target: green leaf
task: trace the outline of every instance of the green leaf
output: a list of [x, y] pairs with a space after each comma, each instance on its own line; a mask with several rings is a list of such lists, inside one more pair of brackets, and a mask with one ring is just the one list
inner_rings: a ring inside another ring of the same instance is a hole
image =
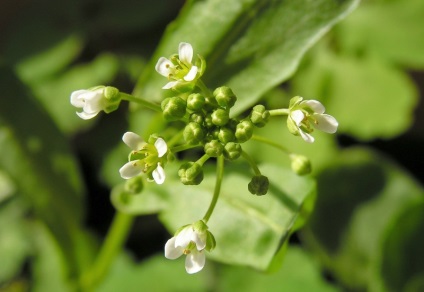
[[343, 51], [353, 54], [372, 54], [392, 62], [412, 68], [424, 68], [424, 37], [424, 21], [423, 17], [424, 11], [424, 2], [420, 0], [393, 0], [391, 1], [364, 1], [362, 5], [345, 21], [339, 25], [336, 31], [339, 42]]
[[307, 98], [320, 100], [325, 104], [327, 112], [336, 117], [339, 123], [338, 132], [352, 135], [363, 140], [369, 140], [375, 138], [388, 138], [396, 136], [408, 129], [412, 122], [412, 114], [418, 99], [417, 91], [412, 82], [405, 73], [382, 62], [375, 58], [369, 58], [361, 59], [335, 55], [327, 51], [328, 47], [324, 44], [312, 55], [313, 61], [294, 78], [294, 92], [299, 93]]
[[244, 267], [224, 266], [219, 270], [220, 276], [218, 283], [218, 291], [242, 291], [246, 292], [267, 291], [312, 291], [316, 292], [321, 291], [339, 291], [336, 288], [325, 282], [321, 275], [317, 264], [310, 255], [298, 247], [289, 247], [282, 267], [280, 267], [276, 273], [270, 274], [264, 274]]
[[219, 86], [224, 84], [230, 86], [238, 97], [238, 102], [233, 111], [239, 113], [247, 107], [257, 101], [263, 93], [287, 79], [295, 70], [299, 61], [308, 48], [334, 24], [348, 14], [356, 5], [359, 1], [351, 0], [338, 1], [326, 0], [318, 0], [314, 1], [300, 0], [279, 1], [265, 0], [260, 1], [246, 0], [231, 1], [221, 0], [210, 0], [206, 1], [189, 1], [176, 21], [169, 26], [151, 62], [141, 77], [135, 91], [136, 95], [160, 101], [163, 91], [159, 89], [166, 83], [166, 79], [154, 71], [154, 66], [159, 57], [163, 56], [168, 57], [172, 54], [177, 52], [179, 42], [189, 42], [194, 46], [195, 54], [199, 54], [206, 58], [208, 65], [204, 79], [209, 86]]
[[8, 155], [2, 155], [0, 162], [0, 167], [7, 172], [17, 187], [17, 191], [28, 201], [36, 216], [46, 223], [58, 242], [70, 265], [71, 270], [78, 270], [78, 266], [83, 263], [84, 259], [78, 256], [79, 250], [74, 247], [81, 245], [78, 230], [82, 222], [84, 214], [83, 199], [84, 188], [75, 159], [64, 137], [35, 101], [27, 93], [25, 89], [13, 75], [11, 70], [4, 68], [0, 68], [0, 85], [2, 89], [0, 101], [0, 148]]
[[382, 156], [363, 149], [353, 149], [344, 150], [333, 165], [320, 173], [317, 178], [318, 182], [318, 193], [315, 211], [312, 215], [304, 235], [305, 242], [315, 250], [323, 262], [341, 282], [351, 289], [361, 289], [378, 291], [382, 284], [381, 266], [383, 261], [382, 254], [382, 243], [385, 238], [389, 228], [395, 232], [403, 233], [398, 228], [392, 229], [393, 222], [403, 210], [416, 200], [423, 197], [424, 192], [421, 186], [404, 171]]
[[[210, 254], [211, 258], [226, 263], [252, 266], [260, 270], [273, 269], [281, 263], [282, 256], [277, 257], [273, 263], [274, 256], [283, 246], [291, 234], [303, 224], [308, 216], [315, 197], [315, 184], [312, 178], [297, 176], [289, 169], [269, 164], [260, 166], [261, 172], [269, 178], [270, 186], [268, 193], [264, 196], [258, 197], [249, 193], [247, 187], [252, 175], [246, 172], [246, 165], [235, 167], [231, 165], [226, 166], [219, 200], [208, 224], [210, 230], [214, 235], [218, 245]], [[149, 214], [154, 206], [160, 210], [160, 219], [172, 234], [181, 226], [195, 222], [203, 217], [211, 201], [215, 180], [215, 175], [209, 171], [204, 180], [199, 186], [188, 187], [181, 184], [172, 173], [176, 173], [176, 169], [167, 166], [167, 181], [159, 187], [153, 184], [146, 185], [144, 192], [131, 198], [125, 207], [121, 203], [114, 206], [124, 212], [132, 212], [136, 214]], [[156, 205], [144, 203], [155, 201]]]

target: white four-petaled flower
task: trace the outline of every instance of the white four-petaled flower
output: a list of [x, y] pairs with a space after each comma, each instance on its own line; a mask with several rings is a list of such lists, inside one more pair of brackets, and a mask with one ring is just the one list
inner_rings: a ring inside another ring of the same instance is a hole
[[183, 42], [179, 44], [179, 52], [177, 60], [172, 58], [171, 57], [172, 61], [164, 57], [159, 58], [155, 68], [158, 73], [166, 77], [171, 81], [166, 84], [162, 89], [169, 89], [174, 87], [181, 83], [194, 81], [197, 76], [199, 71], [198, 67], [192, 64], [193, 54], [193, 49], [191, 44]]
[[332, 115], [324, 114], [325, 108], [319, 101], [315, 100], [308, 100], [302, 101], [302, 98], [298, 97], [298, 101], [295, 105], [290, 108], [289, 118], [288, 120], [290, 129], [290, 124], [294, 124], [296, 131], [303, 139], [305, 141], [309, 143], [314, 143], [314, 137], [310, 133], [314, 130], [311, 128], [311, 124], [315, 128], [324, 132], [329, 133], [336, 133], [338, 126], [338, 122]]
[[163, 161], [166, 159], [165, 154], [167, 153], [168, 149], [166, 142], [161, 138], [157, 138], [154, 145], [144, 142], [140, 136], [132, 132], [126, 132], [122, 138], [125, 144], [130, 147], [133, 151], [130, 155], [136, 155], [137, 159], [131, 160], [122, 167], [121, 167], [119, 171], [122, 178], [129, 179], [142, 173], [146, 173], [153, 178], [154, 181], [158, 184], [164, 183], [165, 179], [165, 172], [162, 165]]
[[106, 107], [107, 101], [104, 96], [104, 88], [99, 88], [95, 90], [79, 90], [72, 92], [71, 96], [70, 101], [72, 105], [78, 108], [82, 108], [82, 112], [77, 112], [78, 116], [83, 119], [90, 119], [94, 117], [101, 111]]
[[205, 262], [205, 255], [204, 251], [206, 247], [207, 243], [207, 239], [208, 233], [196, 231], [193, 225], [188, 225], [181, 230], [177, 235], [168, 240], [165, 246], [165, 257], [169, 259], [176, 259], [184, 254], [186, 255], [185, 266], [187, 273], [191, 274], [196, 273], [203, 269]]

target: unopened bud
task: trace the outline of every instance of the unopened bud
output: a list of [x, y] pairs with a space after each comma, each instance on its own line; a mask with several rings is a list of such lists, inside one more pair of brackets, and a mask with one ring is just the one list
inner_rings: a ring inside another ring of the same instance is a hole
[[230, 129], [225, 127], [221, 127], [219, 130], [218, 134], [218, 138], [222, 143], [227, 144], [228, 142], [232, 142], [235, 140], [235, 136], [233, 131]]
[[250, 193], [256, 195], [261, 196], [266, 194], [268, 190], [269, 186], [269, 181], [267, 177], [262, 175], [254, 175], [248, 185], [248, 189]]
[[195, 145], [199, 144], [204, 138], [205, 134], [203, 128], [198, 124], [193, 122], [189, 122], [184, 129], [183, 134], [184, 139], [188, 144]]
[[251, 121], [249, 120], [243, 120], [237, 125], [235, 135], [239, 143], [242, 143], [247, 141], [252, 137], [253, 133], [254, 127]]
[[241, 155], [242, 151], [242, 148], [240, 144], [233, 142], [228, 142], [224, 147], [224, 151], [223, 153], [225, 158], [231, 161], [238, 159]]
[[161, 106], [163, 113], [164, 118], [168, 121], [173, 121], [181, 119], [185, 114], [187, 105], [185, 100], [180, 97], [170, 97], [162, 101]]
[[227, 124], [229, 120], [229, 112], [226, 110], [222, 109], [218, 109], [214, 111], [211, 116], [212, 120], [212, 123], [217, 126], [223, 126]]
[[193, 162], [185, 162], [179, 169], [178, 174], [182, 183], [185, 185], [197, 185], [201, 183], [204, 177], [203, 170], [202, 166], [200, 164]]
[[291, 163], [291, 167], [294, 172], [300, 176], [309, 174], [312, 170], [312, 167], [309, 159], [305, 156], [297, 154], [292, 154], [290, 155]]
[[237, 99], [237, 98], [229, 87], [225, 86], [223, 86], [215, 89], [213, 93], [218, 104], [220, 106], [227, 109], [233, 107]]
[[224, 150], [224, 146], [217, 140], [212, 140], [208, 142], [207, 142], [204, 147], [204, 152], [208, 155], [212, 157], [216, 157], [220, 156], [223, 152]]
[[267, 111], [263, 105], [258, 105], [254, 106], [250, 115], [250, 119], [255, 126], [260, 127], [264, 127], [267, 123], [270, 116], [269, 111]]
[[192, 93], [194, 94], [190, 94], [187, 99], [187, 108], [194, 111], [198, 111], [198, 110], [202, 109], [205, 104], [205, 97], [198, 93]]
[[190, 121], [193, 122], [197, 123], [198, 124], [202, 124], [204, 120], [204, 116], [198, 113], [192, 113], [190, 116]]

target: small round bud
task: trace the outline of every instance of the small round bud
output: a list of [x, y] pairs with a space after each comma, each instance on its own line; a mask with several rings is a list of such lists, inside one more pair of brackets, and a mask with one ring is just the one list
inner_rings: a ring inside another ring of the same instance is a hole
[[187, 99], [187, 108], [194, 111], [198, 111], [198, 110], [202, 109], [206, 102], [204, 96], [198, 93], [192, 93], [194, 94], [190, 94]]
[[196, 145], [202, 142], [205, 136], [205, 134], [203, 128], [198, 124], [193, 122], [189, 122], [184, 129], [183, 134], [184, 139], [187, 143], [192, 145]]
[[162, 101], [161, 106], [163, 113], [164, 118], [168, 121], [175, 121], [180, 119], [185, 116], [187, 104], [185, 100], [180, 97], [170, 97]]
[[238, 141], [238, 142], [242, 143], [247, 141], [252, 137], [253, 133], [254, 126], [250, 120], [243, 120], [238, 124], [236, 128], [235, 135]]
[[218, 104], [220, 106], [227, 109], [233, 107], [237, 99], [237, 98], [229, 87], [225, 86], [223, 86], [215, 89], [213, 93]]
[[198, 113], [192, 113], [190, 116], [190, 121], [193, 122], [197, 123], [198, 124], [202, 124], [204, 120], [204, 116]]
[[218, 109], [214, 111], [211, 116], [212, 118], [212, 123], [217, 126], [223, 126], [227, 124], [229, 120], [229, 112], [226, 110], [222, 109]]
[[204, 123], [206, 127], [210, 129], [211, 128], [215, 127], [215, 126], [212, 121], [212, 117], [211, 114], [207, 114], [204, 119]]
[[291, 167], [294, 172], [300, 176], [309, 174], [312, 170], [312, 168], [310, 160], [305, 156], [297, 154], [292, 154], [290, 155], [291, 163]]
[[185, 162], [179, 169], [178, 174], [182, 183], [185, 185], [196, 185], [200, 184], [203, 180], [204, 177], [203, 170], [202, 166], [200, 164], [193, 162]]
[[218, 134], [218, 138], [222, 143], [227, 144], [228, 142], [232, 142], [235, 140], [235, 136], [233, 131], [230, 129], [226, 127], [221, 127], [219, 130]]
[[104, 94], [105, 98], [112, 102], [115, 102], [121, 99], [120, 96], [119, 91], [117, 88], [109, 86], [106, 86], [104, 89]]
[[224, 151], [223, 153], [225, 158], [231, 161], [238, 159], [241, 155], [242, 151], [242, 148], [240, 144], [233, 142], [228, 142], [224, 147]]
[[125, 185], [125, 191], [132, 194], [138, 194], [142, 192], [144, 186], [143, 183], [143, 178], [140, 176], [136, 176], [126, 180]]
[[223, 152], [224, 150], [224, 146], [217, 140], [212, 140], [208, 142], [207, 142], [204, 147], [204, 152], [211, 157], [216, 157], [220, 156]]
[[256, 195], [261, 196], [266, 194], [268, 190], [269, 186], [269, 181], [267, 177], [262, 175], [254, 175], [248, 185], [248, 189], [250, 193]]
[[254, 106], [250, 115], [250, 119], [255, 126], [260, 127], [264, 127], [267, 123], [269, 119], [270, 116], [269, 111], [267, 111], [263, 105], [257, 105], [255, 106]]

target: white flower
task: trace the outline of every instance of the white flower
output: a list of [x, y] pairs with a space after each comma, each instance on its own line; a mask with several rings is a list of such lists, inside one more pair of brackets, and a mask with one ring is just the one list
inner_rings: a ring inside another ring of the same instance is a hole
[[201, 219], [193, 224], [185, 226], [173, 237], [166, 242], [165, 247], [165, 257], [169, 259], [178, 259], [182, 254], [186, 255], [185, 266], [187, 273], [191, 274], [196, 273], [203, 269], [206, 259], [204, 251], [211, 251], [215, 246], [215, 239], [211, 232], [209, 232], [206, 224]]
[[314, 137], [310, 134], [313, 130], [311, 125], [315, 128], [324, 132], [329, 133], [335, 133], [338, 127], [338, 123], [336, 119], [332, 116], [324, 113], [326, 108], [318, 101], [314, 100], [308, 100], [302, 101], [302, 97], [295, 97], [296, 101], [291, 102], [290, 111], [288, 119], [288, 126], [290, 131], [295, 134], [299, 134], [303, 139], [305, 141], [309, 143], [314, 143]]
[[133, 150], [130, 155], [130, 161], [120, 168], [119, 172], [122, 178], [129, 179], [142, 173], [146, 173], [153, 178], [154, 181], [158, 184], [164, 183], [165, 179], [165, 172], [162, 166], [166, 160], [165, 154], [167, 153], [168, 149], [166, 142], [161, 138], [157, 138], [154, 145], [144, 142], [140, 136], [132, 132], [126, 132], [122, 138], [125, 144]]
[[179, 83], [185, 83], [193, 81], [198, 77], [199, 68], [192, 64], [193, 54], [193, 49], [191, 44], [183, 42], [179, 44], [179, 51], [178, 58], [171, 58], [171, 60], [164, 57], [159, 58], [155, 68], [158, 73], [166, 77], [171, 81], [166, 84], [162, 89], [168, 89], [176, 87]]
[[81, 118], [86, 120], [95, 117], [100, 111], [104, 111], [107, 113], [111, 112], [117, 109], [119, 105], [120, 101], [119, 90], [113, 87], [107, 86], [99, 86], [92, 89], [87, 90], [85, 89], [72, 92], [70, 99], [72, 105], [78, 108], [82, 108], [82, 112], [77, 112], [77, 115]]
[[83, 119], [90, 119], [96, 116], [99, 112], [103, 110], [106, 104], [106, 101], [104, 97], [103, 92], [104, 88], [100, 88], [94, 91], [86, 90], [79, 90], [72, 92], [71, 97], [71, 104], [78, 108], [82, 108], [83, 112], [77, 112], [77, 115]]

